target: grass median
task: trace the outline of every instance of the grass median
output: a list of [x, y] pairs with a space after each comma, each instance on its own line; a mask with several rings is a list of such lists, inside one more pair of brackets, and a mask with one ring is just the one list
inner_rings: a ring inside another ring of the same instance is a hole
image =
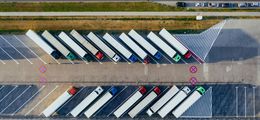
[[48, 30], [70, 30], [74, 29], [78, 30], [95, 31], [128, 31], [132, 29], [150, 31], [158, 31], [163, 28], [173, 31], [177, 33], [193, 33], [200, 32], [216, 24], [222, 20], [220, 19], [209, 19], [201, 21], [197, 21], [192, 17], [109, 17], [106, 16], [102, 17], [62, 17], [0, 17], [0, 32], [5, 33], [24, 32], [28, 30], [28, 29], [32, 29], [37, 31]]

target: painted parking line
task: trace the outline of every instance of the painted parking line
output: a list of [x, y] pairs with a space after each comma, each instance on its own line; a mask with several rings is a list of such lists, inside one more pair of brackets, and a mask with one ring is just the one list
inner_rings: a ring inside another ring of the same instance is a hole
[[256, 97], [255, 92], [256, 87], [254, 85], [253, 90], [253, 117], [255, 118], [256, 117], [255, 113], [256, 115], [256, 110], [255, 109], [256, 105], [255, 102], [256, 104], [255, 95]]
[[84, 88], [83, 86], [81, 89], [80, 87], [80, 90], [67, 101], [58, 109], [55, 111], [60, 111], [66, 104], [67, 106], [67, 102], [68, 103], [81, 92]]
[[35, 93], [25, 102], [15, 111], [11, 114], [13, 116], [15, 114], [25, 105], [33, 98], [40, 92], [45, 88], [45, 85], [43, 86]]
[[166, 58], [168, 57], [166, 56], [159, 51], [158, 51], [170, 64], [174, 64], [173, 63], [170, 59]]
[[1, 58], [0, 61], [3, 63], [1, 64], [6, 64]]
[[245, 103], [244, 102], [245, 106], [245, 116], [244, 116], [246, 119], [247, 109], [246, 111], [247, 106], [246, 108], [247, 104], [247, 99], [246, 101], [247, 97], [246, 95], [247, 87], [244, 87], [245, 95], [244, 93], [245, 97], [245, 101], [244, 99]]
[[156, 64], [160, 64], [153, 58], [153, 55], [152, 57], [149, 53], [148, 55]]
[[4, 41], [5, 41], [13, 48], [21, 55], [22, 55], [22, 58], [23, 56], [30, 64], [34, 64], [25, 56], [23, 55], [25, 54], [23, 54], [18, 50], [17, 49], [16, 47], [15, 47], [7, 40], [1, 35], [0, 36]]
[[85, 62], [85, 64], [89, 64], [90, 63], [86, 60], [85, 59], [85, 58], [80, 57], [81, 60]]
[[9, 57], [17, 64], [19, 64], [19, 62], [17, 61], [9, 54], [1, 47], [0, 48], [7, 56], [8, 54], [8, 58]]
[[1, 91], [5, 86], [6, 85], [2, 85], [0, 88]]
[[1, 102], [13, 91], [19, 86], [16, 85], [13, 89], [6, 94], [0, 101]]
[[10, 103], [3, 109], [0, 113], [1, 114], [10, 106], [19, 98], [30, 88], [33, 86], [30, 86], [28, 87], [18, 96]]
[[237, 86], [235, 87], [236, 91], [236, 116], [238, 119], [238, 87]]
[[200, 65], [202, 63], [193, 56], [191, 57], [196, 60]]
[[186, 61], [181, 58], [181, 61], [185, 63], [186, 64], [188, 64]]
[[52, 93], [60, 86], [56, 85], [58, 86], [54, 86], [56, 87], [51, 91], [42, 99], [33, 107], [32, 106], [32, 110], [31, 108], [25, 115], [26, 116], [30, 113], [41, 103]]
[[112, 101], [114, 100], [112, 99], [115, 99], [119, 94], [125, 90], [128, 86], [125, 86], [121, 91], [114, 96], [113, 97], [110, 101], [109, 99], [109, 102], [108, 102], [97, 111], [93, 116], [94, 117], [105, 107]]
[[23, 46], [24, 46], [28, 49], [29, 49], [31, 53], [32, 53], [41, 61], [45, 64], [47, 64], [45, 61], [34, 52], [32, 51], [34, 50], [30, 49], [26, 44], [25, 46], [25, 43], [20, 40], [16, 35], [13, 35], [15, 39], [19, 41], [19, 42], [23, 44]]
[[131, 92], [133, 93], [131, 94], [123, 101], [114, 109], [106, 116], [109, 117], [112, 113], [113, 115], [114, 111], [116, 111], [121, 105], [122, 107], [122, 103], [123, 104], [134, 94], [141, 88], [139, 86], [135, 91]]

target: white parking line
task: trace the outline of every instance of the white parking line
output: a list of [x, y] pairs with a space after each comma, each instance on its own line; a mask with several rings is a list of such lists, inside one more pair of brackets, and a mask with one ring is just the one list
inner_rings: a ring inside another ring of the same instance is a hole
[[192, 54], [192, 58], [196, 60], [199, 64], [201, 64], [200, 60], [199, 62]]
[[[78, 95], [84, 88], [85, 87], [82, 88], [74, 95], [67, 101], [58, 109], [55, 111], [60, 111], [60, 109], [61, 109], [69, 102], [75, 97], [77, 96], [75, 95]], [[69, 113], [70, 113], [70, 112], [69, 111]]]
[[255, 102], [255, 88], [257, 87], [253, 87], [253, 115], [254, 119], [256, 116], [255, 113], [256, 115], [255, 109], [255, 105], [256, 107]]
[[158, 51], [170, 64], [173, 64], [173, 62], [170, 62], [172, 61], [168, 59], [165, 55]]
[[189, 64], [187, 62], [182, 59], [181, 59], [185, 64]]
[[19, 62], [18, 62], [10, 55], [1, 47], [0, 48], [4, 53], [5, 53], [17, 64], [19, 64]]
[[246, 117], [247, 112], [246, 107], [247, 107], [246, 100], [247, 96], [246, 95], [246, 91], [247, 87], [244, 87], [245, 93], [245, 119]]
[[114, 99], [128, 87], [129, 86], [125, 86], [121, 91], [114, 96], [113, 97], [110, 101], [109, 99], [109, 102], [108, 102], [97, 111], [93, 117], [94, 117], [105, 107]]
[[1, 58], [0, 61], [4, 64], [6, 64]]
[[87, 60], [85, 60], [85, 58], [80, 57], [81, 60], [85, 62], [85, 64], [89, 64]]
[[15, 48], [9, 41], [8, 43], [8, 39], [7, 41], [1, 34], [0, 37], [5, 41], [12, 47], [21, 55], [31, 64], [33, 64], [30, 60], [17, 49], [16, 50], [16, 46]]
[[53, 60], [59, 64], [62, 64], [57, 60], [56, 60], [53, 56], [48, 54]]
[[156, 64], [160, 64], [152, 57], [154, 56], [147, 55], [154, 61], [155, 61]]
[[6, 86], [4, 85], [2, 86], [1, 86], [0, 90], [1, 90]]
[[19, 86], [16, 85], [13, 89], [6, 94], [0, 101], [1, 102], [13, 91]]
[[26, 116], [31, 112], [42, 102], [53, 92], [60, 86], [57, 86], [59, 85], [55, 86], [55, 88], [51, 91], [42, 99], [31, 109], [24, 115]]
[[13, 35], [15, 38], [17, 40], [21, 43], [28, 49], [41, 61], [45, 64], [48, 64], [43, 60], [34, 52], [32, 51], [34, 50], [30, 49], [26, 44], [25, 46], [25, 43], [20, 40], [16, 35]]
[[75, 64], [72, 60], [68, 59], [66, 60], [70, 60], [68, 61], [72, 64]]
[[238, 119], [238, 87], [236, 85], [235, 89], [236, 87], [236, 116]]
[[137, 91], [141, 88], [139, 87], [130, 95], [122, 102], [121, 103], [121, 104], [117, 106], [114, 110], [111, 110], [113, 111], [106, 116], [108, 117], [115, 111], [123, 104], [134, 94], [137, 92], [135, 91]]
[[19, 98], [29, 89], [33, 86], [30, 86], [28, 87], [18, 96], [10, 103], [9, 103], [7, 107], [3, 109], [0, 113], [1, 114], [9, 107]]
[[25, 102], [15, 111], [11, 114], [13, 116], [15, 114], [25, 105], [35, 96], [41, 91], [43, 91], [41, 90], [45, 88], [45, 85], [43, 86], [35, 93]]

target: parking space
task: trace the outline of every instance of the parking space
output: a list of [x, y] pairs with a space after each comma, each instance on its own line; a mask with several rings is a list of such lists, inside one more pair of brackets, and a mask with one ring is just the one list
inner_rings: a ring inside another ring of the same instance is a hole
[[1, 96], [0, 104], [1, 108], [0, 109], [0, 115], [13, 115], [24, 107], [26, 104], [32, 100], [35, 95], [35, 94], [38, 90], [38, 87], [34, 85], [19, 85], [15, 86], [11, 85], [2, 85], [0, 89], [0, 98]]
[[220, 116], [239, 117], [254, 117], [255, 115], [255, 108], [256, 106], [255, 101], [255, 97], [254, 86], [248, 85], [239, 85], [233, 84], [235, 85], [217, 85], [213, 87], [213, 99], [212, 97], [213, 103], [213, 116]]

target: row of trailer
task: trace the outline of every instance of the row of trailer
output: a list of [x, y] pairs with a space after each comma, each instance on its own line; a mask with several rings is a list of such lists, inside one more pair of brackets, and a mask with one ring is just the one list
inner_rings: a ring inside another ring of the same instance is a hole
[[[145, 110], [146, 114], [150, 116], [157, 113], [162, 119], [171, 112], [177, 119], [186, 111], [205, 93], [205, 89], [201, 86], [197, 86], [193, 91], [187, 86], [185, 86], [180, 89], [174, 85], [165, 92], [161, 92], [160, 87], [154, 87], [151, 91], [147, 91], [146, 87], [142, 86], [125, 100], [123, 103], [119, 104], [117, 108], [113, 111], [113, 115], [117, 118], [119, 118], [127, 114], [132, 118], [136, 117], [140, 113]], [[107, 103], [113, 99], [119, 92], [117, 87], [111, 87], [106, 93], [102, 87], [99, 86], [87, 96], [77, 105], [69, 112], [73, 117], [77, 117], [81, 114], [84, 114], [87, 118], [91, 118], [98, 111]], [[49, 117], [67, 101], [74, 95], [77, 93], [77, 88], [71, 87], [46, 108], [42, 113], [45, 117]], [[119, 97], [121, 96], [116, 96]]]
[[150, 61], [149, 55], [157, 60], [161, 60], [163, 54], [159, 51], [161, 50], [169, 57], [177, 63], [183, 56], [187, 59], [191, 57], [191, 52], [172, 35], [165, 29], [162, 29], [159, 33], [160, 37], [153, 32], [150, 32], [146, 37], [152, 42], [149, 42], [146, 38], [139, 34], [134, 30], [132, 30], [126, 34], [124, 33], [120, 34], [118, 38], [115, 37], [107, 33], [104, 36], [100, 37], [92, 32], [91, 32], [85, 36], [82, 35], [75, 30], [73, 30], [69, 33], [62, 32], [56, 36], [53, 35], [46, 30], [40, 35], [35, 32], [31, 30], [27, 31], [26, 35], [32, 40], [47, 53], [53, 57], [53, 58], [58, 59], [61, 55], [65, 56], [68, 60], [73, 60], [78, 58], [86, 60], [91, 60], [91, 56], [95, 56], [95, 58], [99, 60], [103, 59], [105, 55], [111, 59], [115, 62], [122, 60], [121, 55], [132, 63], [140, 60], [145, 63], [149, 63]]

